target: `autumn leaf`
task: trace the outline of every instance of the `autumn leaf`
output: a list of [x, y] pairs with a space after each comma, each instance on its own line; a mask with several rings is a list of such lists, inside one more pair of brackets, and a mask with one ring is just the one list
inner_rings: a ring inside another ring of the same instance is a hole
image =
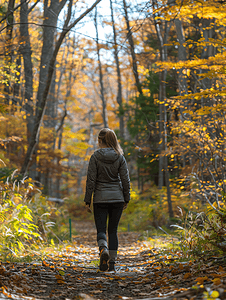
[[198, 284], [203, 285], [204, 281], [208, 280], [208, 277], [206, 276], [202, 277], [199, 277], [194, 280], [196, 280]]
[[221, 284], [222, 283], [220, 278], [214, 278], [212, 281], [215, 286], [216, 284], [216, 286]]
[[191, 273], [185, 273], [184, 275], [184, 279], [192, 278], [190, 277], [192, 276]]

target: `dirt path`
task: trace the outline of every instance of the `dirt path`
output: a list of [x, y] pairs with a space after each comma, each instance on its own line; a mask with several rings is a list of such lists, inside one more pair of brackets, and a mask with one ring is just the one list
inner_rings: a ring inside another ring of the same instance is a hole
[[[77, 221], [79, 222], [74, 222], [73, 225], [77, 232], [79, 233], [78, 236], [73, 237], [73, 241], [75, 241], [79, 244], [81, 244], [92, 247], [97, 247], [96, 236], [96, 231], [95, 227], [94, 222], [90, 221], [90, 222]], [[119, 246], [122, 247], [126, 247], [130, 246], [138, 241], [140, 235], [139, 233], [131, 232], [120, 232], [118, 233], [119, 239]], [[118, 251], [120, 252], [121, 247]]]
[[[83, 299], [89, 300], [94, 299], [107, 300], [122, 299], [126, 300], [151, 299], [162, 299], [166, 300], [181, 299], [226, 299], [226, 271], [224, 259], [212, 258], [207, 261], [201, 260], [197, 262], [179, 262], [181, 253], [177, 251], [165, 253], [162, 249], [152, 248], [146, 243], [137, 241], [139, 235], [135, 233], [119, 233], [120, 244], [117, 268], [117, 272], [102, 272], [98, 271], [99, 256], [96, 241], [95, 229], [92, 223], [79, 222], [75, 224], [77, 231], [81, 233], [73, 238], [74, 243], [70, 246], [65, 246], [53, 251], [52, 249], [42, 262], [24, 263], [1, 263], [0, 268], [0, 281], [2, 288], [2, 295], [9, 299], [6, 294], [15, 299], [60, 299], [64, 300]], [[215, 291], [215, 298], [208, 296]]]

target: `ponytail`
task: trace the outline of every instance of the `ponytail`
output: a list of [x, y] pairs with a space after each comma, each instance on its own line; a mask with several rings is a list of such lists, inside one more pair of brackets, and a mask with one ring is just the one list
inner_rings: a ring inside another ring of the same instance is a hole
[[108, 128], [104, 128], [100, 130], [98, 137], [98, 139], [102, 141], [102, 143], [106, 145], [107, 147], [112, 148], [116, 151], [117, 154], [122, 155], [123, 155], [123, 151], [119, 143], [116, 135], [114, 131]]

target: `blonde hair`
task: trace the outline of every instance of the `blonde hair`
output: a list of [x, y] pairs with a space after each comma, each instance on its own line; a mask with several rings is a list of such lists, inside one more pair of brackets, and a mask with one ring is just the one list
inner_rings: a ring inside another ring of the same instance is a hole
[[113, 148], [116, 152], [117, 154], [122, 155], [123, 155], [123, 151], [119, 143], [116, 135], [114, 131], [108, 128], [105, 128], [101, 129], [98, 135], [98, 139], [105, 145], [110, 148]]

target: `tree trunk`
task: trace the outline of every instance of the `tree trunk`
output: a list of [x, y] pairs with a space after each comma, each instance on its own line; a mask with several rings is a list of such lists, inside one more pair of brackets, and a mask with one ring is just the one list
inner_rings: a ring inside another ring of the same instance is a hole
[[164, 157], [161, 156], [161, 153], [164, 149], [164, 102], [163, 104], [164, 95], [163, 82], [165, 81], [166, 73], [166, 72], [162, 71], [164, 72], [160, 72], [160, 76], [159, 95], [159, 102], [160, 100], [159, 107], [159, 151], [160, 152], [159, 159], [159, 163], [158, 182], [158, 188], [161, 189], [162, 189], [164, 182]]
[[47, 78], [50, 63], [52, 55], [53, 55], [54, 47], [54, 39], [56, 31], [56, 28], [58, 17], [63, 7], [66, 2], [66, 0], [62, 0], [60, 3], [60, 0], [51, 0], [51, 2], [49, 6], [48, 4], [49, 0], [44, 0], [44, 10], [43, 33], [43, 42], [41, 58], [40, 66], [39, 79], [39, 85], [37, 95], [37, 102], [38, 100], [36, 112], [37, 115], [37, 110], [40, 105], [41, 99], [45, 89], [45, 85]]
[[140, 94], [142, 95], [143, 94], [141, 84], [139, 79], [137, 67], [137, 63], [134, 46], [133, 38], [128, 17], [127, 7], [126, 0], [123, 0], [123, 3], [124, 13], [127, 29], [127, 38], [129, 42], [130, 46], [130, 51], [132, 59], [132, 66], [133, 72], [135, 79], [137, 89], [139, 93]]
[[64, 29], [61, 33], [59, 39], [57, 40], [55, 48], [49, 64], [48, 72], [47, 77], [45, 88], [43, 95], [37, 106], [37, 113], [35, 117], [34, 127], [28, 149], [25, 158], [24, 162], [21, 169], [21, 174], [24, 175], [28, 172], [27, 171], [31, 157], [33, 153], [37, 143], [37, 139], [39, 134], [40, 128], [45, 110], [46, 103], [49, 90], [52, 79], [56, 58], [61, 45], [67, 33], [96, 6], [101, 0], [96, 0], [95, 3], [76, 19], [72, 24], [68, 26], [69, 22], [71, 18], [71, 9], [73, 1], [71, 0], [68, 7], [68, 11], [66, 21], [65, 19]]
[[[185, 61], [187, 60], [187, 56], [186, 47], [184, 46], [185, 40], [185, 38], [181, 20], [177, 19], [176, 18], [174, 22], [175, 24], [177, 36], [177, 39], [180, 45], [179, 44], [178, 51], [178, 60], [181, 61]], [[186, 69], [182, 68], [178, 70], [178, 82], [179, 92], [181, 96], [185, 95], [187, 92], [187, 78]], [[182, 101], [179, 109], [180, 111], [180, 115], [179, 117], [182, 122], [185, 118], [184, 114], [184, 110], [188, 110], [189, 101], [185, 100], [183, 101]], [[184, 168], [185, 166], [185, 158], [183, 154], [182, 158], [182, 162]]]
[[[112, 0], [110, 0], [111, 16], [113, 32], [114, 40], [114, 53], [117, 71], [117, 82], [118, 86], [117, 97], [117, 102], [119, 105], [119, 111], [122, 105], [122, 91], [121, 76], [119, 60], [118, 55], [117, 36], [115, 26], [114, 17], [114, 13], [113, 9]], [[121, 114], [119, 118], [120, 126], [120, 138], [124, 139], [124, 119], [122, 115]]]
[[98, 61], [99, 75], [100, 89], [102, 104], [102, 115], [105, 129], [106, 128], [108, 128], [108, 122], [106, 104], [105, 93], [103, 81], [103, 77], [101, 61], [100, 56], [100, 50], [98, 34], [97, 16], [97, 9], [96, 7], [94, 21], [95, 22], [96, 34], [96, 42]]
[[21, 69], [21, 57], [20, 52], [19, 54], [16, 61], [16, 82], [14, 83], [13, 90], [13, 103], [16, 105], [21, 105], [20, 90], [20, 85]]
[[[164, 124], [165, 114], [165, 108], [164, 110], [165, 104], [165, 96], [166, 92], [165, 90], [166, 72], [165, 70], [161, 72], [160, 71], [159, 77], [160, 75], [159, 94], [159, 145], [159, 152], [160, 150], [159, 164], [158, 185], [159, 189], [161, 189], [164, 183], [164, 157], [161, 156], [161, 152], [165, 150], [165, 134], [164, 130], [165, 128]], [[159, 24], [157, 24], [155, 20], [154, 18], [156, 31], [160, 44], [160, 57], [161, 61], [165, 61], [166, 59], [166, 47], [164, 47], [164, 39], [162, 36], [161, 28]]]
[[[214, 55], [214, 46], [210, 44], [211, 45], [208, 45], [209, 39], [213, 39], [213, 38], [215, 34], [214, 30], [211, 25], [215, 20], [211, 19], [203, 19], [202, 22], [203, 36], [207, 44], [203, 48], [203, 50], [201, 56], [202, 59], [208, 59], [209, 57]], [[213, 80], [211, 78], [205, 77], [201, 82], [203, 86], [202, 88], [205, 89], [210, 89], [212, 86], [212, 82]], [[204, 106], [208, 105], [211, 106], [212, 104], [212, 99], [211, 101], [209, 97], [205, 98], [207, 97], [203, 98], [203, 104]], [[200, 71], [201, 75], [203, 72], [204, 74], [208, 71], [205, 69], [201, 69]]]
[[34, 115], [33, 106], [34, 106], [33, 99], [33, 66], [31, 57], [32, 53], [31, 49], [29, 32], [28, 27], [28, 4], [23, 2], [25, 0], [21, 0], [20, 19], [21, 24], [20, 25], [20, 32], [21, 40], [20, 53], [22, 54], [23, 60], [24, 69], [25, 83], [25, 93], [24, 91], [25, 106], [27, 125], [27, 140], [29, 144], [31, 138], [31, 134], [33, 130]]
[[[159, 105], [160, 113], [160, 121], [159, 127], [160, 137], [160, 147], [162, 144], [162, 151], [167, 151], [167, 126], [166, 128], [167, 120], [167, 112], [165, 100], [166, 100], [166, 76], [167, 74], [165, 70], [161, 72], [160, 77], [159, 97], [160, 107]], [[167, 46], [164, 46], [167, 42], [169, 35], [170, 26], [168, 26], [168, 22], [166, 21], [160, 25], [160, 24], [156, 22], [155, 15], [154, 19], [156, 31], [160, 44], [160, 57], [161, 61], [167, 61]], [[170, 218], [174, 217], [172, 206], [170, 187], [169, 179], [168, 164], [168, 159], [166, 155], [162, 159], [161, 164], [164, 168], [165, 176], [165, 183], [167, 190], [167, 194], [168, 210]], [[159, 175], [162, 181], [163, 174]], [[155, 4], [153, 0], [153, 6]]]
[[[56, 184], [55, 195], [58, 199], [59, 198], [61, 197], [60, 190], [60, 186], [61, 176], [57, 175], [56, 180]], [[59, 150], [61, 150], [62, 140], [63, 130], [63, 126], [62, 126], [59, 131], [58, 149]], [[60, 164], [60, 160], [58, 159], [57, 159], [57, 165], [59, 168]]]
[[[53, 77], [50, 88], [47, 104], [46, 103], [45, 118], [46, 120], [43, 122], [45, 127], [50, 128], [55, 128], [57, 124], [57, 120], [56, 119], [57, 115], [56, 104], [57, 100], [55, 92], [56, 92], [56, 72], [54, 69]], [[52, 140], [51, 142], [53, 142]]]
[[[12, 45], [13, 29], [14, 17], [13, 12], [14, 10], [15, 0], [9, 0], [8, 4], [7, 13], [7, 19], [6, 17], [7, 25], [5, 46], [5, 57], [7, 65], [10, 65], [12, 62], [12, 52], [13, 50]], [[6, 104], [8, 104], [9, 106], [10, 100], [10, 87], [9, 83], [6, 83], [4, 87], [5, 100]], [[8, 75], [10, 74], [10, 70], [8, 67], [5, 71], [7, 74]]]
[[[45, 89], [48, 73], [50, 61], [54, 51], [54, 47], [56, 32], [56, 28], [59, 15], [65, 4], [67, 0], [44, 0], [44, 9], [43, 32], [43, 43], [42, 47], [40, 67], [39, 78], [39, 85], [37, 95], [36, 115], [37, 115], [42, 96]], [[54, 96], [55, 84], [53, 79], [52, 79], [50, 83], [50, 89], [45, 109], [45, 113], [46, 117], [44, 122], [44, 126], [50, 128], [53, 123], [52, 112], [53, 114], [55, 104], [54, 101]], [[41, 182], [47, 183], [50, 182], [46, 180], [46, 173], [50, 174], [49, 166], [48, 164], [44, 167], [45, 171], [41, 173]], [[55, 70], [54, 70], [52, 78], [53, 78], [54, 78]], [[49, 146], [53, 141], [52, 139], [49, 143]]]
[[[187, 57], [186, 48], [184, 45], [185, 41], [185, 38], [183, 29], [182, 25], [182, 21], [178, 19], [175, 19], [174, 24], [175, 22], [176, 31], [177, 35], [177, 39], [180, 45], [179, 44], [178, 51], [178, 60], [181, 61], [186, 61]], [[185, 69], [179, 69], [178, 72], [178, 84], [180, 95], [182, 96], [187, 93], [187, 75], [183, 73]], [[186, 108], [188, 104], [185, 100], [184, 103], [184, 109], [189, 109], [187, 108]], [[183, 114], [183, 110], [180, 108], [182, 118], [184, 118]]]
[[[168, 161], [168, 157], [166, 154], [164, 157], [164, 165], [165, 179], [165, 183], [167, 190], [167, 194], [168, 210], [170, 218], [173, 218], [174, 216], [172, 205], [171, 196], [170, 183], [169, 178]], [[163, 146], [165, 152], [167, 149], [167, 113], [167, 109], [165, 105], [164, 107], [164, 138], [163, 136], [164, 141]], [[165, 86], [165, 82], [164, 80], [164, 84]], [[164, 90], [166, 90], [165, 87]]]
[[[54, 70], [53, 78], [51, 84], [48, 99], [46, 106], [45, 115], [44, 127], [49, 128], [52, 132], [47, 142], [49, 149], [49, 150], [54, 149], [56, 135], [55, 137], [55, 131], [54, 133], [57, 123], [56, 125], [57, 119], [56, 121], [57, 114], [56, 97], [55, 93], [56, 87], [56, 71]], [[43, 181], [44, 183], [44, 189], [49, 196], [55, 196], [51, 193], [54, 192], [53, 182], [55, 173], [54, 174], [55, 169], [50, 167], [54, 164], [54, 160], [49, 164], [48, 165], [48, 160], [44, 160], [44, 164], [42, 167], [43, 173], [41, 173], [41, 178], [43, 175], [44, 179]]]

